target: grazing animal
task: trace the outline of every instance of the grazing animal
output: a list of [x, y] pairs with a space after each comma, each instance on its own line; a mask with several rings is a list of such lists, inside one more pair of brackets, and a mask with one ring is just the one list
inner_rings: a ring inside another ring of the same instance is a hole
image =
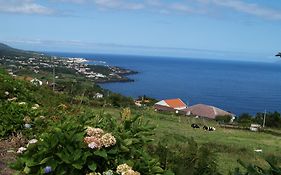
[[203, 130], [204, 130], [208, 131], [209, 127], [205, 125], [203, 126]]
[[210, 131], [215, 131], [217, 129], [214, 127], [209, 127], [204, 125], [203, 128], [203, 130]]
[[197, 128], [201, 128], [200, 127], [198, 124], [193, 124], [195, 123], [191, 124], [191, 127], [195, 129]]

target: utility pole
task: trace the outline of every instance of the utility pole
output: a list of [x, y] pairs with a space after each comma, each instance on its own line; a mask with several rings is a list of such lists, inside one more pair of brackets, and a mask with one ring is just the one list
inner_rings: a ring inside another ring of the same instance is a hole
[[53, 57], [53, 91], [55, 91], [55, 60], [54, 62], [55, 57]]
[[263, 129], [265, 127], [266, 117], [266, 108], [265, 111], [263, 119]]

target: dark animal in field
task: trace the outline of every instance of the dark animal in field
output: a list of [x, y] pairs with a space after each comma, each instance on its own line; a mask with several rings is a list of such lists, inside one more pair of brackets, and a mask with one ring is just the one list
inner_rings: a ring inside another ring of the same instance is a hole
[[195, 129], [195, 128], [199, 128], [201, 127], [197, 124], [193, 124], [195, 123], [191, 124], [191, 127]]
[[202, 129], [207, 131], [209, 127], [204, 125], [203, 127], [204, 128]]
[[214, 127], [209, 127], [204, 125], [203, 128], [203, 130], [210, 131], [215, 131], [217, 129]]

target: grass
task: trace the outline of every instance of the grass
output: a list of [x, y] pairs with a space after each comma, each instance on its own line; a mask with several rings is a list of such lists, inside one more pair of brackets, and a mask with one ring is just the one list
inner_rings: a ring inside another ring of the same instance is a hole
[[[188, 138], [192, 137], [200, 144], [208, 144], [214, 149], [217, 155], [217, 162], [222, 174], [228, 174], [229, 171], [233, 171], [237, 167], [241, 167], [237, 161], [239, 159], [248, 163], [254, 163], [262, 167], [267, 167], [268, 165], [264, 159], [269, 155], [281, 156], [281, 137], [269, 133], [255, 132], [244, 130], [231, 129], [221, 128], [216, 122], [204, 119], [199, 119], [183, 116], [178, 116], [174, 114], [157, 113], [150, 109], [144, 110], [132, 110], [132, 113], [142, 115], [145, 120], [149, 120], [152, 124], [156, 125], [155, 143], [156, 143], [165, 137], [171, 137], [171, 144], [181, 143], [185, 142]], [[201, 129], [194, 129], [189, 126], [193, 123], [198, 123], [198, 124], [216, 127], [216, 131], [212, 132], [205, 131]], [[118, 116], [120, 112], [120, 109], [106, 108], [107, 109], [96, 108], [91, 110], [95, 113], [97, 113], [103, 110], [114, 116]], [[262, 149], [262, 153], [258, 153], [254, 151], [256, 149]]]

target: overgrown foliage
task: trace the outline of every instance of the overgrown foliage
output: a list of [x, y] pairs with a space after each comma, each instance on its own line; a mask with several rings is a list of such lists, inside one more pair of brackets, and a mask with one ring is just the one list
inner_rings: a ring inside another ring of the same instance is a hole
[[[12, 167], [26, 174], [39, 174], [44, 172], [46, 167], [51, 167], [52, 172], [55, 174], [84, 174], [92, 172], [104, 172], [110, 170], [115, 170], [118, 165], [125, 163], [133, 167], [133, 169], [143, 174], [162, 174], [163, 170], [161, 169], [157, 160], [152, 158], [146, 151], [146, 145], [151, 141], [150, 137], [152, 134], [153, 127], [142, 122], [142, 119], [138, 116], [134, 116], [122, 114], [120, 119], [116, 120], [109, 115], [105, 115], [101, 113], [101, 115], [94, 116], [87, 114], [75, 117], [64, 117], [59, 121], [48, 128], [48, 131], [41, 134], [38, 138], [38, 142], [28, 146], [26, 151], [21, 155], [19, 157], [17, 161]], [[113, 146], [97, 147], [93, 148], [85, 143], [86, 129], [87, 126], [91, 126], [97, 128], [101, 128], [105, 131], [112, 134], [116, 140], [116, 142]]]
[[238, 168], [236, 168], [234, 172], [230, 173], [232, 175], [281, 175], [281, 167], [280, 162], [281, 164], [280, 158], [272, 157], [266, 160], [269, 165], [269, 168], [266, 169], [256, 165], [252, 164], [247, 164], [238, 159], [238, 161], [242, 167], [246, 169], [246, 171], [242, 171]]
[[215, 154], [209, 146], [205, 144], [200, 146], [199, 146], [192, 137], [188, 139], [187, 143], [178, 144], [173, 144], [169, 141], [169, 137], [160, 141], [157, 146], [153, 150], [154, 154], [158, 155], [162, 169], [169, 170], [177, 175], [187, 175], [185, 174], [194, 175], [219, 175]]

